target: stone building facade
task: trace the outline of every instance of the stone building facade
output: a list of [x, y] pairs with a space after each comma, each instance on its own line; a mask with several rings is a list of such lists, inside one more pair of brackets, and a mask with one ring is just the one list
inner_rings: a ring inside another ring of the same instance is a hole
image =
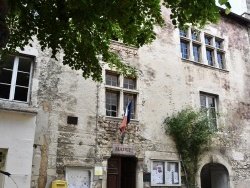
[[[220, 23], [208, 25], [200, 32], [191, 29], [184, 31], [174, 28], [169, 18], [170, 11], [163, 8], [162, 12], [167, 25], [162, 28], [155, 26], [157, 37], [154, 42], [139, 49], [132, 47], [128, 47], [118, 41], [113, 41], [111, 48], [118, 53], [123, 61], [137, 68], [138, 74], [136, 78], [125, 77], [108, 68], [100, 57], [100, 63], [103, 68], [103, 83], [96, 83], [91, 80], [82, 78], [80, 71], [73, 71], [69, 67], [61, 65], [63, 54], [58, 54], [58, 61], [49, 58], [50, 51], [42, 52], [38, 46], [34, 49], [27, 49], [20, 52], [20, 58], [10, 56], [8, 61], [13, 61], [13, 68], [5, 68], [3, 72], [11, 70], [12, 79], [11, 84], [1, 78], [0, 87], [9, 87], [9, 95], [0, 91], [1, 98], [0, 103], [0, 168], [13, 174], [11, 176], [19, 187], [26, 188], [49, 188], [53, 180], [66, 180], [68, 187], [95, 188], [113, 188], [186, 187], [181, 183], [184, 175], [181, 169], [179, 154], [171, 137], [165, 133], [163, 122], [166, 117], [188, 106], [198, 109], [202, 107], [215, 110], [222, 116], [215, 117], [216, 125], [222, 130], [217, 133], [222, 139], [214, 143], [212, 150], [200, 157], [199, 166], [197, 177], [198, 187], [227, 188], [247, 188], [250, 181], [250, 95], [249, 20], [232, 13], [228, 16], [222, 15]], [[121, 135], [119, 128], [126, 105], [129, 100], [133, 100], [132, 119], [127, 129], [123, 144], [121, 144]], [[0, 175], [1, 188], [16, 187], [15, 183], [9, 178]], [[25, 96], [18, 93], [13, 88], [17, 85], [25, 89]], [[19, 74], [26, 74], [26, 82], [18, 84]], [[24, 66], [25, 71], [18, 68], [22, 62], [31, 62]]]

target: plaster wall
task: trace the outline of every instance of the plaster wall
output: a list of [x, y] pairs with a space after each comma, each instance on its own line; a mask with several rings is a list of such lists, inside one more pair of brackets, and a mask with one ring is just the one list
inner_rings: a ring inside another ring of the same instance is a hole
[[0, 125], [0, 148], [7, 150], [7, 153], [4, 170], [12, 174], [11, 175], [12, 179], [6, 176], [3, 179], [4, 183], [3, 184], [4, 188], [16, 187], [15, 182], [14, 184], [13, 179], [19, 187], [26, 188], [30, 188], [31, 177], [32, 171], [32, 167], [33, 145], [35, 132], [36, 122], [36, 117], [34, 114], [30, 114], [20, 113], [14, 112], [0, 111], [0, 120], [1, 118]]

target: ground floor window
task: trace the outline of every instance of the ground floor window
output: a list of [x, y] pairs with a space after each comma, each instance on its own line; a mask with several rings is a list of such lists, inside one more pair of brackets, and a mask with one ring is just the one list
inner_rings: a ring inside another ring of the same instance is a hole
[[151, 186], [180, 186], [181, 184], [180, 167], [180, 163], [177, 161], [152, 161], [151, 166]]

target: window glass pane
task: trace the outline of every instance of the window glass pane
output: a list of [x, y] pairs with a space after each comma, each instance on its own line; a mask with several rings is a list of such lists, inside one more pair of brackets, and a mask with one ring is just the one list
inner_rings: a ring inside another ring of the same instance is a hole
[[112, 75], [106, 74], [106, 84], [109, 85], [114, 86], [118, 86], [118, 76], [116, 75]]
[[194, 61], [199, 62], [199, 46], [193, 45], [193, 51]]
[[207, 37], [205, 37], [205, 44], [210, 45], [211, 45], [211, 38]]
[[133, 79], [128, 78], [124, 78], [124, 83], [123, 87], [129, 89], [135, 89], [135, 80]]
[[28, 88], [18, 87], [18, 85], [15, 89], [14, 101], [15, 100], [28, 102], [27, 101]]
[[181, 36], [186, 37], [187, 35], [186, 36], [186, 31], [182, 30], [179, 30], [180, 37]]
[[212, 55], [212, 51], [207, 49], [206, 52], [206, 53], [208, 64], [209, 65], [213, 66], [213, 60]]
[[215, 41], [215, 44], [216, 48], [221, 48], [221, 42], [219, 41]]
[[118, 94], [116, 93], [110, 92], [106, 92], [106, 115], [108, 116], [112, 116], [116, 117], [117, 116], [118, 104]]
[[0, 69], [0, 83], [6, 83], [11, 84], [12, 74], [12, 70], [2, 69]]
[[192, 31], [192, 40], [194, 40], [198, 41], [198, 35], [196, 31]]
[[210, 108], [211, 107], [215, 107], [215, 99], [212, 97], [207, 97], [208, 103], [208, 107]]
[[28, 87], [29, 85], [29, 78], [30, 74], [26, 73], [18, 72], [17, 75], [16, 85], [23, 86], [24, 86]]
[[225, 68], [223, 66], [223, 56], [222, 58], [223, 55], [219, 53], [217, 55], [218, 65], [220, 69], [221, 69]]
[[0, 65], [0, 71], [2, 68], [11, 69], [12, 71], [13, 67], [13, 66], [15, 58], [14, 56], [8, 56], [10, 55], [7, 56], [2, 59], [1, 58]]
[[129, 102], [132, 101], [131, 114], [131, 119], [135, 119], [135, 109], [136, 99], [136, 95], [126, 94], [125, 93], [123, 99], [124, 97], [123, 105], [124, 103], [123, 109], [125, 114], [125, 112], [126, 108]]
[[7, 99], [9, 99], [10, 89], [10, 85], [0, 84], [0, 98]]
[[19, 60], [18, 71], [22, 71], [25, 72], [30, 73], [31, 61], [31, 59], [19, 57]]
[[184, 42], [181, 42], [180, 45], [182, 56], [182, 58], [187, 59], [188, 59], [188, 44]]

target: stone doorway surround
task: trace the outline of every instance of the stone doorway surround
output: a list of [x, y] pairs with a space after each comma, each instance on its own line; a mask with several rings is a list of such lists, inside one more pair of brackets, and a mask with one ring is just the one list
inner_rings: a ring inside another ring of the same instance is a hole
[[232, 170], [232, 168], [228, 161], [221, 156], [220, 154], [208, 153], [207, 153], [198, 164], [199, 168], [197, 172], [196, 179], [198, 185], [196, 186], [199, 188], [201, 188], [201, 178], [200, 176], [202, 168], [207, 164], [211, 163], [211, 164], [215, 163], [223, 165], [226, 169], [228, 173], [228, 188], [234, 188], [233, 180], [234, 174]]

